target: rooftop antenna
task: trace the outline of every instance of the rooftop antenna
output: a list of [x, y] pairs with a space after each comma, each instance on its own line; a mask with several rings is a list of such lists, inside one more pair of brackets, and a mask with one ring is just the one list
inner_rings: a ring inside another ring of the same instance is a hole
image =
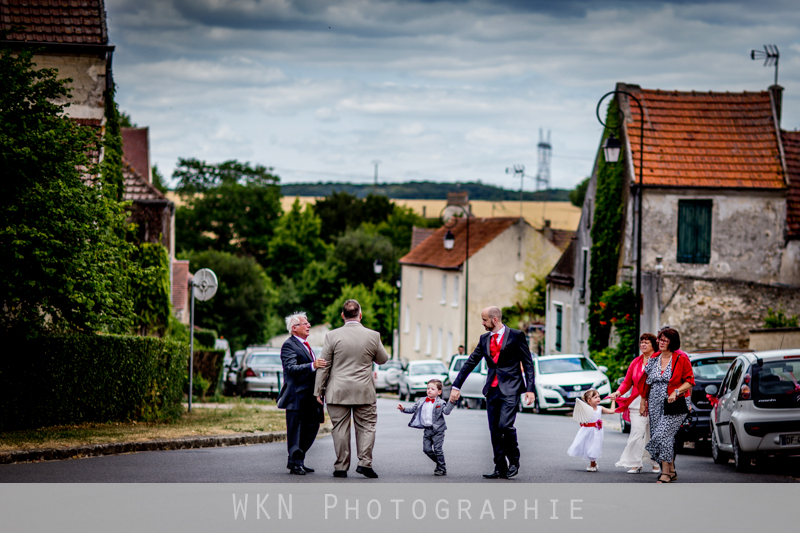
[[512, 167], [507, 167], [505, 170], [506, 174], [514, 173], [514, 177], [520, 177], [520, 218], [524, 217], [523, 216], [523, 182], [525, 175], [525, 169], [524, 165], [520, 164], [521, 165], [515, 165]]
[[373, 160], [372, 163], [374, 166], [374, 190], [375, 194], [377, 194], [378, 186], [378, 166], [383, 162], [379, 160]]
[[764, 51], [756, 50], [752, 50], [750, 55], [752, 60], [760, 59], [764, 59], [764, 66], [775, 66], [775, 79], [774, 84], [778, 85], [778, 66], [780, 55], [777, 45], [764, 45]]

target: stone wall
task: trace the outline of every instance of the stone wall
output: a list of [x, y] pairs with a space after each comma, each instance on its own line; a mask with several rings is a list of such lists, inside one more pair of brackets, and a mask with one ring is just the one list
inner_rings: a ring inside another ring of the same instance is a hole
[[106, 85], [106, 61], [104, 57], [49, 54], [34, 55], [33, 61], [38, 69], [47, 68], [53, 68], [58, 70], [58, 79], [71, 78], [72, 98], [66, 101], [71, 102], [66, 113], [73, 118], [104, 120], [105, 114], [105, 106], [104, 93]]
[[724, 326], [725, 336], [725, 347], [747, 349], [749, 345], [750, 330], [762, 327], [769, 308], [777, 309], [782, 306], [789, 315], [800, 314], [800, 288], [777, 286], [727, 279], [713, 279], [667, 274], [661, 277], [661, 306], [667, 306], [661, 316], [661, 326], [668, 324], [681, 332], [683, 350], [688, 351], [702, 349], [718, 349], [722, 346]]

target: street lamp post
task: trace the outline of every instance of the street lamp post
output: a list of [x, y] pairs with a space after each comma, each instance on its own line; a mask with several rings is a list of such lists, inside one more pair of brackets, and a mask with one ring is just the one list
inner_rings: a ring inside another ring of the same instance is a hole
[[[637, 343], [640, 334], [641, 316], [643, 311], [641, 274], [642, 268], [642, 229], [643, 207], [643, 162], [644, 118], [643, 107], [639, 99], [629, 92], [617, 90], [613, 90], [602, 96], [597, 105], [596, 114], [599, 122], [607, 129], [606, 123], [601, 118], [599, 113], [601, 104], [606, 97], [610, 95], [624, 94], [633, 99], [639, 108], [640, 114], [640, 123], [639, 176], [636, 200], [638, 209], [637, 216], [637, 249], [636, 272], [636, 318], [635, 322]], [[603, 146], [604, 155], [607, 163], [616, 163], [619, 158], [621, 143], [614, 135], [612, 131]]]
[[[456, 204], [444, 207], [446, 209], [449, 207], [458, 207], [463, 211], [466, 219], [466, 247], [464, 267], [465, 284], [464, 325], [464, 345], [465, 353], [468, 349], [468, 301], [469, 279], [468, 258], [469, 260], [469, 229], [470, 213], [464, 206]], [[449, 228], [454, 227], [455, 223], [451, 226], [447, 226], [448, 230], [443, 239], [444, 248], [448, 251], [453, 249], [455, 242], [455, 237]], [[444, 208], [440, 214], [441, 219]]]

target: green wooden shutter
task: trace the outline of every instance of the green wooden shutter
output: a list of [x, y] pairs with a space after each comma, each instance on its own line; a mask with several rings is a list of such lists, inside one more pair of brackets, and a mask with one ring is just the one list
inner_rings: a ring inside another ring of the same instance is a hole
[[561, 305], [556, 305], [556, 332], [555, 347], [556, 351], [561, 352], [562, 346], [562, 321], [563, 309]]
[[678, 218], [678, 240], [677, 261], [684, 263], [697, 263], [706, 264], [710, 262], [712, 206], [712, 200], [680, 200]]

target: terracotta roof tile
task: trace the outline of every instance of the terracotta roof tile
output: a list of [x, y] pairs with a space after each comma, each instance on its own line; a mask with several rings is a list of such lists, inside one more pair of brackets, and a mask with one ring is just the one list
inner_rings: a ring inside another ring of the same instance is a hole
[[571, 287], [574, 286], [574, 265], [577, 239], [571, 238], [567, 247], [561, 257], [546, 278], [547, 283], [555, 283]]
[[789, 184], [787, 198], [787, 237], [795, 239], [800, 238], [800, 131], [789, 132], [783, 130], [782, 137], [788, 174], [789, 176]]
[[415, 226], [412, 226], [412, 238], [411, 245], [410, 249], [412, 250], [427, 239], [431, 235], [436, 231], [434, 228], [423, 228]]
[[568, 247], [575, 234], [574, 231], [555, 229], [546, 227], [539, 230], [547, 239], [563, 253]]
[[9, 33], [4, 37], [7, 41], [50, 43], [70, 43], [104, 45], [108, 43], [104, 4], [102, 0], [0, 0], [0, 28], [8, 31], [14, 26], [23, 26], [22, 30]]
[[136, 170], [123, 156], [123, 167], [124, 189], [123, 199], [126, 201], [149, 200], [166, 200], [166, 197], [140, 174]]
[[172, 305], [175, 310], [183, 310], [187, 308], [188, 294], [188, 283], [191, 276], [189, 272], [189, 260], [173, 260], [172, 265], [173, 277], [172, 290]]
[[[443, 269], [459, 269], [464, 262], [466, 251], [466, 242], [467, 220], [463, 218], [458, 220], [454, 227], [449, 228], [455, 237], [455, 244], [452, 250], [445, 250], [443, 246], [443, 240], [448, 228], [444, 227], [439, 228], [423, 242], [399, 260], [401, 264], [428, 266]], [[469, 256], [471, 257], [520, 219], [515, 217], [475, 218], [470, 216], [469, 223]]]
[[149, 181], [150, 172], [149, 163], [149, 145], [148, 134], [149, 130], [146, 126], [145, 128], [121, 128], [123, 143], [123, 153], [125, 158], [136, 170], [139, 174]]
[[[630, 86], [626, 89], [640, 100], [645, 112], [644, 136], [643, 179], [645, 185], [680, 187], [723, 187], [777, 189], [785, 187], [783, 173], [769, 92], [743, 93], [729, 93], [667, 92]], [[631, 121], [626, 123], [626, 131], [629, 138], [636, 178], [638, 181], [641, 113], [635, 102], [630, 98]]]

